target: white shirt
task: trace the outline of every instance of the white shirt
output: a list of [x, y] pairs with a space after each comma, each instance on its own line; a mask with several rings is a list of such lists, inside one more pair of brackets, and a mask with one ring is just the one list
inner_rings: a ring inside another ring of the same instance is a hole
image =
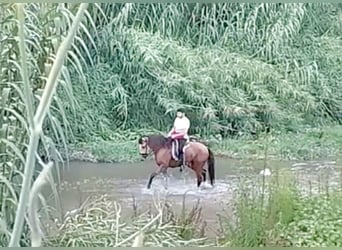
[[176, 117], [175, 122], [174, 120], [174, 124], [175, 132], [178, 133], [183, 133], [187, 134], [186, 132], [190, 127], [190, 123], [189, 119], [185, 116], [181, 117], [183, 118]]

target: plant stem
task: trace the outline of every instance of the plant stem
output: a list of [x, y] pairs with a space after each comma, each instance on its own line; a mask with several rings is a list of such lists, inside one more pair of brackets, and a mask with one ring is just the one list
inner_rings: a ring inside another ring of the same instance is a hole
[[53, 162], [49, 162], [47, 165], [43, 164], [43, 169], [40, 173], [38, 177], [33, 184], [32, 187], [29, 197], [28, 209], [28, 213], [29, 225], [31, 229], [31, 246], [34, 247], [40, 247], [41, 245], [42, 237], [41, 230], [39, 226], [39, 222], [37, 210], [38, 210], [38, 196], [40, 192], [42, 187], [48, 182], [50, 172], [53, 166]]
[[160, 218], [162, 217], [162, 211], [160, 211], [159, 214], [148, 223], [143, 226], [139, 231], [137, 231], [130, 236], [114, 246], [114, 247], [118, 247], [127, 242], [133, 239], [139, 235], [139, 234], [143, 233], [144, 230], [152, 225]]

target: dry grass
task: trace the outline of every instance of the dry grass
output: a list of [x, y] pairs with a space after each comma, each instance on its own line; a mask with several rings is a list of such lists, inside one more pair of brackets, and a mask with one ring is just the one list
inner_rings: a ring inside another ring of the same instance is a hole
[[[93, 199], [83, 206], [82, 210], [79, 213], [66, 217], [64, 221], [57, 223], [57, 229], [53, 229], [54, 233], [46, 239], [46, 245], [51, 246], [76, 247], [107, 247], [130, 246], [133, 244], [143, 244], [144, 247], [153, 246], [171, 247], [178, 246], [206, 246], [210, 245], [203, 236], [202, 239], [197, 233], [199, 222], [194, 216], [201, 216], [196, 207], [188, 213], [184, 212], [184, 218], [177, 217], [170, 209], [166, 201], [156, 201], [152, 209], [137, 215], [130, 219], [126, 219], [122, 218], [121, 206], [106, 195], [104, 195]], [[189, 236], [190, 230], [192, 237], [185, 238]]]

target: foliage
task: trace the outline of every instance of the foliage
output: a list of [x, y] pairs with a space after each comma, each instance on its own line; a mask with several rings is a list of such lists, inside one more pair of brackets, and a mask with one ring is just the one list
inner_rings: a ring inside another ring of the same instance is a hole
[[[242, 181], [237, 193], [236, 206], [236, 221], [228, 223], [228, 218], [221, 219], [226, 233], [224, 237], [220, 240], [220, 244], [227, 246], [251, 247], [270, 246], [281, 246], [312, 247], [323, 246], [327, 247], [338, 246], [342, 245], [339, 235], [342, 226], [341, 219], [341, 208], [342, 200], [340, 191], [329, 192], [326, 186], [324, 193], [300, 193], [298, 189], [299, 185], [292, 176], [273, 170], [273, 176], [267, 176], [265, 180], [253, 181]], [[320, 187], [323, 183], [317, 183]], [[329, 185], [328, 182], [323, 185]]]
[[303, 199], [297, 204], [296, 211], [294, 218], [294, 221], [284, 228], [282, 235], [288, 246], [305, 247], [315, 247], [319, 246], [323, 247], [342, 246], [342, 242], [340, 237], [340, 233], [342, 229], [341, 212], [341, 207], [342, 201], [340, 192], [328, 196], [324, 195], [313, 197], [308, 197]]
[[[266, 3], [252, 4], [221, 3], [217, 4], [180, 4], [101, 4], [104, 14], [108, 19], [93, 18], [99, 31], [95, 41], [99, 49], [90, 52], [97, 63], [91, 67], [87, 76], [88, 88], [84, 88], [75, 76], [73, 89], [80, 97], [80, 105], [70, 122], [78, 140], [85, 140], [88, 134], [108, 134], [111, 130], [124, 129], [153, 128], [164, 131], [168, 129], [172, 121], [173, 111], [180, 106], [185, 106], [192, 123], [191, 132], [203, 136], [218, 135], [224, 136], [257, 134], [267, 129], [296, 131], [307, 125], [311, 126], [336, 123], [340, 121], [339, 107], [342, 99], [338, 90], [341, 77], [340, 67], [341, 49], [340, 37], [341, 9], [337, 4], [270, 4]], [[93, 93], [89, 99], [85, 94], [89, 92]], [[323, 21], [317, 22], [321, 17]], [[324, 12], [320, 6], [324, 6]]]
[[[82, 67], [79, 61], [83, 56], [73, 57], [76, 44], [70, 36], [69, 42], [62, 42], [68, 40], [68, 32], [75, 17], [70, 10], [77, 11], [77, 6], [72, 7], [65, 4], [30, 4], [24, 7], [22, 12], [19, 4], [0, 4], [1, 18], [0, 22], [1, 30], [0, 45], [2, 55], [0, 61], [1, 68], [0, 81], [1, 103], [1, 183], [1, 213], [2, 232], [0, 236], [2, 245], [6, 246], [12, 233], [10, 246], [17, 246], [20, 237], [22, 245], [28, 245], [27, 224], [23, 225], [25, 229], [22, 235], [23, 222], [26, 211], [28, 196], [31, 189], [32, 175], [36, 168], [35, 160], [36, 156], [40, 160], [37, 144], [49, 159], [57, 160], [61, 158], [55, 147], [62, 145], [66, 147], [65, 131], [62, 129], [68, 127], [67, 121], [61, 101], [58, 96], [54, 96], [56, 83], [62, 82], [62, 86], [67, 89], [68, 97], [72, 97], [72, 92], [70, 86], [70, 75], [66, 67], [62, 67], [64, 62], [64, 54], [54, 55], [62, 44], [61, 48], [67, 48], [69, 62], [78, 70]], [[76, 40], [81, 41], [79, 30]], [[34, 223], [30, 214], [30, 225]], [[32, 202], [36, 201], [32, 192]], [[73, 104], [73, 100], [69, 98], [69, 103]], [[69, 44], [74, 49], [68, 50]], [[35, 188], [39, 191], [39, 183]], [[52, 100], [52, 109], [49, 109]], [[53, 64], [56, 60], [59, 64]], [[44, 119], [47, 113], [48, 119]], [[62, 76], [59, 80], [60, 71]], [[62, 119], [57, 120], [56, 116]], [[67, 37], [63, 41], [63, 36]], [[20, 201], [18, 196], [20, 191]]]

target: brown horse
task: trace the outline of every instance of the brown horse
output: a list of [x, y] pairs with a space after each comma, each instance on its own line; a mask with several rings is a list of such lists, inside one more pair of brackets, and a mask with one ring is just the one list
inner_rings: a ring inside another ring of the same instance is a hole
[[[153, 152], [155, 160], [157, 166], [154, 172], [151, 173], [149, 181], [147, 186], [148, 190], [151, 186], [152, 181], [154, 177], [161, 173], [166, 177], [167, 175], [167, 168], [174, 168], [182, 166], [182, 161], [177, 161], [172, 158], [172, 152], [171, 154], [172, 146], [171, 139], [162, 135], [154, 134], [152, 135], [144, 136], [140, 137], [138, 141], [140, 154], [145, 158]], [[184, 155], [184, 161], [186, 165], [190, 168], [196, 173], [197, 181], [197, 186], [200, 187], [202, 181], [206, 181], [206, 171], [204, 168], [205, 163], [208, 162], [208, 168], [210, 180], [211, 185], [214, 186], [215, 176], [215, 161], [213, 152], [205, 145], [201, 142], [195, 141], [191, 141], [185, 144], [183, 149]]]

